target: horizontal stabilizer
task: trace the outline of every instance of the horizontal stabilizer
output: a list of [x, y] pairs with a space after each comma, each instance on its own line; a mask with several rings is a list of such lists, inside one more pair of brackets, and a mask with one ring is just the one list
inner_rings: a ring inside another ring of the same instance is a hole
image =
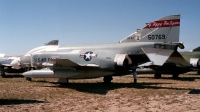
[[155, 65], [162, 66], [168, 59], [174, 62], [175, 63], [182, 64], [180, 65], [186, 66], [190, 66], [190, 65], [182, 56], [178, 51], [171, 50], [165, 49], [148, 48], [147, 48], [142, 48], [142, 49], [147, 56], [149, 58], [150, 62], [145, 63], [139, 66], [146, 66]]
[[[174, 50], [164, 49], [149, 48], [142, 48], [142, 49], [147, 56], [151, 62], [152, 65], [155, 65], [162, 66], [173, 52], [174, 52]], [[149, 62], [148, 64], [150, 64]]]
[[190, 66], [190, 65], [182, 56], [178, 51], [174, 51], [173, 54], [168, 58], [171, 60], [175, 62], [177, 62], [182, 65], [186, 66]]

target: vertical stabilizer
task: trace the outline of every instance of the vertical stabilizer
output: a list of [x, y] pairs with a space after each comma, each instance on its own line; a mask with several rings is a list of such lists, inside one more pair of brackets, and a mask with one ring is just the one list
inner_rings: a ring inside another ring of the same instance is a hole
[[180, 23], [180, 15], [168, 15], [170, 16], [166, 16], [154, 21], [155, 22], [147, 23], [146, 26], [141, 29], [139, 29], [135, 32], [124, 39], [120, 41], [120, 43], [129, 42], [179, 42]]

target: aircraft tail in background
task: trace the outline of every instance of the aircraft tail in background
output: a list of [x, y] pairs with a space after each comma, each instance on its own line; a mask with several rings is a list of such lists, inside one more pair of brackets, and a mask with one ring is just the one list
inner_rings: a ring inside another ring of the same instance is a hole
[[200, 51], [200, 46], [192, 50], [191, 49], [192, 52], [196, 51], [194, 52], [199, 51]]

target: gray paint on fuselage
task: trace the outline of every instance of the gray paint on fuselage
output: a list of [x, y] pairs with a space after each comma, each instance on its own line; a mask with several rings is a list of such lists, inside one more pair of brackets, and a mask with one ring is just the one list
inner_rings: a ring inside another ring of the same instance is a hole
[[[134, 44], [132, 43], [124, 43], [110, 44], [92, 45], [73, 46], [59, 46], [56, 51], [42, 51], [38, 53], [33, 53], [33, 60], [39, 60], [35, 58], [39, 58], [40, 62], [35, 62], [34, 66], [35, 65], [39, 63], [41, 64], [46, 61], [43, 60], [50, 60], [48, 59], [53, 57], [51, 56], [60, 56], [60, 59], [68, 59], [76, 63], [81, 64], [95, 64], [100, 66], [100, 68], [104, 68], [111, 67], [111, 65], [114, 65], [114, 59], [116, 54], [124, 54], [135, 55], [139, 55], [139, 52], [141, 52], [141, 47], [149, 47], [153, 48], [154, 46], [154, 42], [135, 42]], [[81, 59], [80, 54], [83, 54], [89, 51], [91, 51], [95, 54], [97, 54], [97, 57], [91, 57], [93, 58], [89, 61], [85, 61], [82, 57]], [[75, 50], [80, 50], [80, 52], [74, 53], [70, 53]], [[41, 61], [42, 60], [44, 61]]]

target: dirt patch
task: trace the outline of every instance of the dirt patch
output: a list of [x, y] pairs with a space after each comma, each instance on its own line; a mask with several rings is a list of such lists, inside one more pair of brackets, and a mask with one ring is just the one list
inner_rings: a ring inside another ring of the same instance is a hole
[[43, 79], [41, 78], [35, 79], [31, 82], [27, 82], [23, 77], [13, 78], [0, 78], [0, 111], [66, 111], [76, 111], [81, 112], [85, 111], [108, 112], [112, 111], [119, 112], [123, 112], [132, 111], [141, 112], [145, 111], [149, 112], [162, 111], [176, 112], [181, 111], [200, 111], [200, 76], [193, 74], [183, 74], [177, 79], [172, 79], [170, 75], [163, 75], [163, 78], [159, 79], [154, 79], [152, 75], [138, 75], [138, 83], [134, 85], [132, 75], [130, 75], [119, 77], [114, 77], [113, 83], [107, 84], [102, 83], [103, 78], [92, 79], [82, 80], [69, 80], [69, 85], [65, 86], [61, 86], [51, 83], [57, 81], [57, 79]]

